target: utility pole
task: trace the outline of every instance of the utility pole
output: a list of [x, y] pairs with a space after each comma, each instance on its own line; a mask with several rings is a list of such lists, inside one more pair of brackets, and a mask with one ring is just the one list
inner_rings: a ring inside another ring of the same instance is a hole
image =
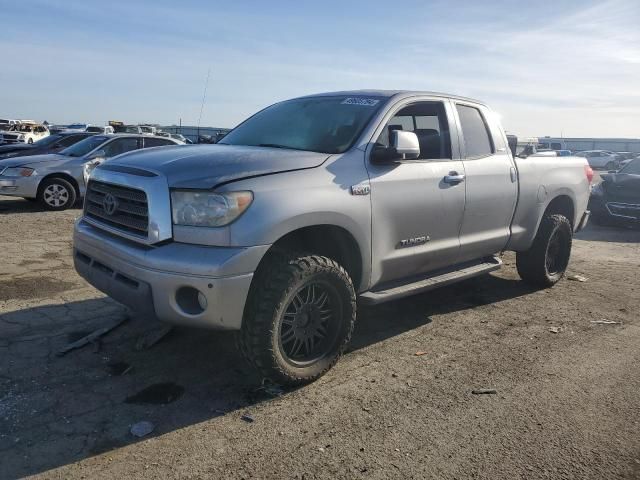
[[208, 85], [210, 74], [210, 69], [209, 67], [207, 74], [203, 95], [200, 112], [197, 125], [198, 138], [198, 142], [199, 144], [200, 136], [200, 129], [201, 119], [205, 102]]

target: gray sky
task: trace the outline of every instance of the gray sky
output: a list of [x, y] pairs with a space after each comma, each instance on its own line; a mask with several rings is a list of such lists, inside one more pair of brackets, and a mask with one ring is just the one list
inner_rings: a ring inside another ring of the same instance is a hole
[[202, 0], [110, 1], [106, 2], [30, 0], [26, 2], [0, 0], [0, 44], [3, 51], [0, 70], [0, 117], [27, 118], [62, 123], [81, 121], [103, 123], [110, 119], [139, 122], [196, 124], [208, 67], [212, 71], [201, 125], [232, 127], [254, 111], [276, 101], [303, 94], [335, 90], [370, 88], [436, 90], [487, 100], [501, 115], [507, 130], [522, 135], [607, 136], [640, 137], [640, 0], [582, 1], [574, 0], [542, 1], [376, 1], [268, 2], [256, 1], [216, 2]]

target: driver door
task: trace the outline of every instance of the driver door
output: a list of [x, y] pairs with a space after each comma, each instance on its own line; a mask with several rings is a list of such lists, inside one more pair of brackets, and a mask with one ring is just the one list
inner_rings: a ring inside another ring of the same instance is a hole
[[376, 144], [389, 145], [390, 131], [395, 130], [412, 131], [418, 136], [421, 152], [417, 160], [398, 160], [392, 163], [376, 164], [367, 159], [367, 167], [370, 179], [372, 215], [372, 267], [371, 286], [422, 276], [443, 267], [455, 264], [459, 255], [459, 232], [463, 218], [465, 202], [465, 186], [463, 182], [449, 182], [450, 178], [464, 175], [464, 166], [458, 155], [455, 121], [450, 104], [440, 99], [422, 101], [406, 100], [389, 113], [383, 125], [378, 130]]

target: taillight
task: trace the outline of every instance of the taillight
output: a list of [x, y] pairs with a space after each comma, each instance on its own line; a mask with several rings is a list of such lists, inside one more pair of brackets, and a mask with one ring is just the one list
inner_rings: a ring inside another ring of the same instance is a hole
[[586, 176], [588, 180], [589, 184], [591, 184], [594, 176], [594, 174], [593, 170], [589, 165], [585, 165], [584, 168]]

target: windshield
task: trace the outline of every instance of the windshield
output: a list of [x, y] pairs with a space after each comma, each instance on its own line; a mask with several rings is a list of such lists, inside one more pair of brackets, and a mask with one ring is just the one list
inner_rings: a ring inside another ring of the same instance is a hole
[[361, 97], [327, 97], [323, 96], [290, 100], [273, 105], [255, 114], [226, 135], [220, 144], [274, 147], [328, 153], [341, 153], [350, 148], [382, 103], [383, 98]]
[[68, 129], [82, 129], [86, 128], [86, 125], [84, 124], [72, 124], [67, 126]]
[[80, 157], [88, 153], [96, 148], [109, 139], [111, 137], [103, 136], [91, 136], [61, 151], [60, 154], [72, 157]]
[[135, 126], [127, 126], [124, 128], [124, 132], [129, 133], [138, 133], [141, 131], [139, 127]]
[[640, 159], [636, 159], [631, 161], [621, 169], [618, 173], [636, 175], [640, 175]]
[[22, 132], [32, 132], [34, 128], [32, 125], [24, 124], [19, 126], [18, 130]]

